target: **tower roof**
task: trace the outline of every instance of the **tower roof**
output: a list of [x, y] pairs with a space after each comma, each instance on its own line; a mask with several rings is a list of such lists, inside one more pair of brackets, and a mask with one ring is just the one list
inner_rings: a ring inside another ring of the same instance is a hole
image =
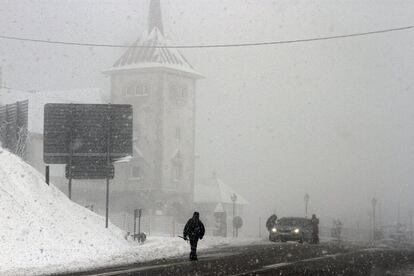
[[140, 39], [136, 40], [114, 64], [107, 72], [110, 73], [115, 73], [120, 71], [131, 70], [149, 69], [151, 68], [177, 71], [188, 75], [194, 78], [202, 78], [202, 75], [196, 71], [180, 52], [178, 49], [172, 48], [166, 48], [162, 46], [171, 45], [165, 37], [163, 33], [163, 25], [160, 4], [160, 0], [151, 0], [148, 21], [148, 30], [143, 33]]

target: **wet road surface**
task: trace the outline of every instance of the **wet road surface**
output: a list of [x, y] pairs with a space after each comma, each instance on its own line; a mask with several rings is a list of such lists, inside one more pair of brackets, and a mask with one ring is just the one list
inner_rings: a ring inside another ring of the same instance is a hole
[[414, 259], [412, 253], [386, 249], [371, 249], [353, 245], [323, 243], [318, 245], [291, 243], [271, 243], [265, 244], [234, 247], [226, 247], [211, 249], [199, 252], [199, 259], [196, 263], [188, 261], [186, 255], [175, 258], [141, 263], [125, 266], [114, 267], [79, 273], [72, 273], [66, 275], [97, 275], [101, 276], [122, 275], [143, 275], [147, 276], [156, 275], [390, 275], [390, 267], [403, 260]]

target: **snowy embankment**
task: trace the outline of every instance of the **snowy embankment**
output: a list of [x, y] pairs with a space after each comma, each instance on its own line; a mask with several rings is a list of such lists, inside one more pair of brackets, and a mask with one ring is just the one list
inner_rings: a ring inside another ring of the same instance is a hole
[[[150, 237], [144, 245], [138, 245], [135, 241], [125, 240], [125, 233], [111, 223], [108, 229], [104, 228], [105, 218], [71, 201], [53, 185], [48, 186], [44, 181], [43, 175], [14, 155], [0, 148], [0, 247], [2, 252], [0, 256], [0, 275], [39, 275], [89, 269], [111, 265], [117, 265], [169, 257], [188, 253], [189, 247], [181, 238], [160, 238]], [[229, 240], [217, 238], [207, 237], [199, 244], [200, 249], [223, 245], [242, 243], [250, 243], [254, 240]]]

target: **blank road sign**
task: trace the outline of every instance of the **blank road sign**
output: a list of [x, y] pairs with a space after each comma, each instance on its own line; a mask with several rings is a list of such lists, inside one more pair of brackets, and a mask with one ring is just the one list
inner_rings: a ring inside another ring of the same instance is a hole
[[66, 165], [65, 173], [65, 177], [69, 179], [71, 172], [71, 178], [74, 179], [104, 179], [108, 177], [109, 179], [113, 179], [114, 177], [114, 165], [110, 163], [109, 167], [105, 165], [101, 166], [95, 166], [91, 164], [86, 165], [84, 164], [82, 165], [78, 164], [74, 164], [71, 166], [72, 170], [73, 171], [69, 172], [69, 165]]
[[93, 104], [52, 104], [50, 103], [45, 105], [44, 112], [44, 162], [51, 164], [69, 164], [70, 154], [73, 157], [99, 157], [106, 160], [107, 155], [108, 141], [109, 138], [109, 155], [112, 163], [114, 159], [132, 155], [132, 123], [133, 113], [131, 105]]

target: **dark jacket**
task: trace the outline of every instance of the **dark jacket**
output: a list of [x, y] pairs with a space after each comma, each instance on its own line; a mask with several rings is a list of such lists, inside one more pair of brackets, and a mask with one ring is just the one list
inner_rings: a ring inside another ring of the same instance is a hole
[[193, 217], [189, 219], [184, 228], [183, 234], [184, 238], [190, 237], [190, 240], [195, 240], [202, 239], [205, 233], [205, 229], [203, 223], [200, 221], [198, 212], [194, 212]]
[[312, 223], [313, 233], [315, 234], [319, 234], [319, 219], [315, 217], [317, 216], [312, 216], [311, 223]]
[[266, 223], [266, 227], [270, 232], [272, 228], [276, 225], [277, 217], [274, 213], [273, 215], [272, 215], [267, 219]]

